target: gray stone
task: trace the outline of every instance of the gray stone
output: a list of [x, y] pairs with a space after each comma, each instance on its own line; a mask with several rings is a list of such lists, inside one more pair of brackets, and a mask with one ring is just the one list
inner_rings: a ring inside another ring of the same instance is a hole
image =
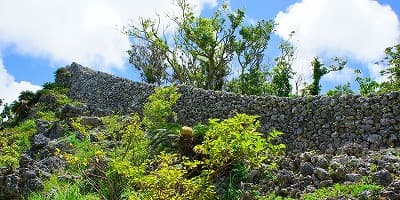
[[97, 117], [82, 116], [81, 118], [81, 122], [83, 126], [84, 125], [92, 127], [97, 127], [101, 125], [102, 123], [102, 122], [101, 118]]
[[314, 173], [316, 177], [320, 180], [325, 180], [330, 179], [330, 175], [325, 169], [317, 167], [317, 168], [314, 169]]
[[51, 140], [42, 134], [37, 134], [39, 135], [35, 135], [33, 139], [32, 146], [31, 148], [34, 149], [39, 149], [45, 147], [49, 142]]
[[346, 174], [345, 177], [345, 181], [354, 182], [358, 182], [360, 180], [361, 176], [360, 174], [352, 173], [348, 174]]
[[30, 157], [31, 156], [27, 154], [23, 154], [20, 156], [19, 163], [19, 167], [24, 168], [28, 168], [32, 166], [35, 161]]
[[324, 180], [319, 183], [319, 188], [332, 186], [333, 184], [333, 180]]
[[387, 186], [393, 181], [392, 176], [390, 172], [386, 170], [380, 170], [380, 171], [373, 173], [372, 176], [373, 181], [378, 184], [383, 186]]
[[56, 139], [64, 136], [65, 129], [63, 124], [60, 122], [55, 122], [50, 129], [46, 132], [45, 136], [49, 137], [51, 139]]
[[314, 167], [308, 162], [304, 162], [306, 163], [302, 163], [300, 166], [300, 171], [303, 176], [305, 176], [312, 175], [314, 171]]
[[294, 183], [295, 179], [295, 177], [293, 173], [292, 172], [285, 169], [278, 171], [277, 178], [279, 183], [282, 187], [286, 187], [289, 186]]
[[11, 175], [0, 176], [0, 199], [18, 199], [20, 196], [20, 186], [19, 188], [20, 177], [15, 174], [9, 174]]
[[368, 142], [374, 144], [380, 144], [382, 140], [382, 137], [380, 135], [376, 134], [370, 134], [367, 139]]

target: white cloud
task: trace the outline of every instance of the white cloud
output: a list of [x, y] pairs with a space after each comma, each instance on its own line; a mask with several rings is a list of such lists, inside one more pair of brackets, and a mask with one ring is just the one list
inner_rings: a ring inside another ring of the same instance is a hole
[[354, 80], [355, 78], [354, 69], [350, 68], [345, 68], [342, 70], [338, 71], [334, 71], [330, 73], [323, 77], [323, 79], [327, 81], [332, 82], [339, 84], [345, 84]]
[[375, 80], [380, 83], [387, 80], [389, 78], [386, 76], [382, 76], [380, 72], [386, 68], [387, 67], [381, 64], [373, 63], [375, 64], [368, 64], [367, 67], [368, 68], [370, 77], [374, 80]]
[[[294, 39], [298, 52], [297, 59], [294, 64], [294, 69], [309, 78], [311, 71], [310, 64], [312, 57], [317, 56], [329, 57], [338, 56], [349, 58], [367, 65], [379, 60], [383, 56], [385, 47], [395, 45], [400, 36], [400, 26], [398, 18], [394, 11], [388, 5], [381, 5], [378, 1], [368, 0], [302, 0], [301, 2], [293, 4], [286, 11], [278, 13], [275, 21], [279, 24], [276, 29], [278, 34], [281, 38], [288, 39], [288, 35], [291, 31], [295, 31]], [[338, 72], [346, 77], [342, 79], [346, 80], [350, 77], [348, 72]]]
[[[57, 65], [70, 63], [76, 61], [84, 65], [95, 67], [105, 71], [110, 71], [111, 67], [122, 68], [125, 62], [127, 56], [125, 52], [129, 47], [129, 39], [117, 27], [122, 27], [128, 24], [130, 20], [136, 20], [140, 17], [155, 17], [155, 12], [159, 13], [162, 18], [162, 25], [168, 24], [168, 19], [164, 16], [168, 13], [173, 13], [176, 8], [170, 0], [148, 0], [144, 1], [138, 0], [71, 0], [67, 1], [51, 0], [32, 1], [30, 0], [0, 0], [0, 47], [3, 49], [8, 46], [14, 47], [18, 53], [39, 57], [47, 58]], [[216, 6], [217, 0], [189, 0], [195, 7], [196, 12], [200, 12], [204, 6]]]
[[[23, 81], [19, 82], [15, 81], [15, 78], [7, 72], [3, 64], [1, 56], [0, 57], [0, 99], [4, 100], [4, 103], [8, 103], [8, 104], [15, 100], [17, 100], [20, 92], [27, 90], [34, 91], [36, 91], [42, 87], [35, 85], [34, 85], [29, 82]], [[0, 112], [2, 110], [1, 106], [0, 108]]]

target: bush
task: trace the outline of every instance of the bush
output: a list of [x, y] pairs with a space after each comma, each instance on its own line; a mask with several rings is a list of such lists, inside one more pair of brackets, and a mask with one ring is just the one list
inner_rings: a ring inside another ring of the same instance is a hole
[[1, 131], [0, 132], [0, 168], [5, 166], [10, 167], [16, 167], [18, 164], [18, 160], [23, 151], [24, 151], [30, 147], [30, 139], [36, 131], [36, 126], [34, 120], [25, 120], [18, 125], [12, 128], [7, 128]]
[[173, 154], [161, 153], [153, 164], [157, 168], [154, 170], [149, 172], [149, 174], [134, 179], [134, 183], [138, 190], [131, 192], [129, 199], [162, 199], [166, 200], [173, 199], [197, 199], [201, 200], [216, 199], [216, 194], [214, 185], [210, 184], [205, 176], [197, 176], [190, 178], [186, 177], [189, 168], [196, 167], [197, 164], [193, 162], [181, 160], [177, 154]]
[[239, 166], [243, 164], [248, 170], [260, 167], [261, 163], [266, 160], [272, 158], [279, 153], [286, 147], [282, 144], [276, 145], [272, 144], [272, 139], [283, 133], [275, 131], [271, 133], [268, 139], [264, 138], [262, 134], [256, 131], [261, 126], [256, 116], [251, 116], [244, 114], [237, 114], [232, 118], [221, 121], [216, 119], [209, 120], [209, 128], [205, 134], [204, 140], [202, 144], [195, 147], [195, 151], [207, 155], [208, 158], [205, 162], [208, 168], [212, 170], [214, 177], [220, 177], [221, 175], [230, 174], [232, 171], [234, 166]]
[[170, 86], [171, 87], [160, 88], [156, 88], [154, 93], [148, 97], [147, 101], [144, 106], [143, 117], [144, 115], [143, 123], [146, 129], [148, 130], [165, 126], [169, 122], [176, 120], [176, 114], [172, 110], [172, 106], [174, 105], [181, 95], [178, 92], [176, 87]]

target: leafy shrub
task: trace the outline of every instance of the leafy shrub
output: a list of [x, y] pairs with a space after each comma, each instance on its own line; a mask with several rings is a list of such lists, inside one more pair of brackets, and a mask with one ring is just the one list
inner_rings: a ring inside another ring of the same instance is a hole
[[251, 116], [244, 114], [238, 114], [233, 117], [222, 121], [215, 119], [210, 120], [209, 124], [209, 128], [205, 135], [203, 143], [195, 147], [195, 151], [209, 156], [205, 163], [213, 172], [213, 176], [218, 177], [222, 175], [231, 173], [233, 166], [243, 164], [249, 169], [260, 167], [261, 163], [269, 158], [271, 159], [286, 147], [282, 144], [274, 145], [271, 140], [283, 133], [275, 131], [271, 133], [268, 139], [263, 138], [262, 134], [256, 131], [261, 126], [256, 116]]
[[215, 186], [210, 184], [205, 176], [196, 176], [191, 178], [185, 177], [191, 167], [194, 167], [198, 164], [191, 162], [186, 162], [187, 166], [184, 165], [185, 162], [181, 160], [177, 154], [171, 154], [161, 153], [153, 164], [157, 166], [155, 170], [151, 171], [147, 175], [134, 179], [134, 183], [138, 190], [131, 192], [129, 199], [206, 199], [216, 199]]
[[181, 95], [178, 92], [176, 86], [169, 86], [171, 87], [156, 88], [154, 93], [148, 97], [147, 101], [144, 106], [143, 116], [144, 115], [143, 123], [148, 130], [150, 129], [159, 128], [167, 124], [168, 122], [176, 120], [176, 114], [172, 110], [172, 106], [174, 105]]
[[25, 120], [18, 125], [12, 128], [6, 128], [0, 132], [0, 166], [15, 167], [18, 165], [18, 160], [22, 152], [30, 147], [30, 139], [36, 131], [36, 126], [34, 120]]
[[97, 171], [96, 173], [88, 177], [89, 181], [93, 188], [95, 188], [99, 194], [106, 199], [120, 199], [125, 191], [130, 188], [129, 180], [130, 180], [144, 173], [145, 166], [143, 165], [148, 157], [148, 140], [145, 135], [145, 133], [141, 128], [141, 124], [139, 120], [139, 115], [134, 115], [121, 117], [117, 115], [108, 116], [103, 118], [103, 122], [105, 126], [105, 132], [103, 133], [111, 142], [106, 147], [108, 151], [103, 151], [101, 156], [96, 155], [90, 160], [88, 165], [92, 165], [92, 170]]
[[39, 119], [49, 121], [56, 121], [57, 119], [55, 112], [49, 111], [46, 112], [42, 111], [38, 111], [36, 114]]

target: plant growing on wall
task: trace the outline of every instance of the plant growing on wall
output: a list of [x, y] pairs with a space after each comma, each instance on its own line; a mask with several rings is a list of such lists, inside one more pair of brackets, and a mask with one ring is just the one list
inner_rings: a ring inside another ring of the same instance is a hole
[[305, 88], [306, 89], [306, 93], [310, 95], [317, 95], [320, 93], [321, 87], [320, 82], [322, 77], [327, 74], [334, 71], [339, 71], [343, 69], [347, 63], [348, 62], [338, 57], [331, 58], [333, 59], [331, 60], [337, 64], [332, 64], [328, 66], [326, 66], [322, 63], [318, 57], [314, 57], [313, 61], [311, 63], [313, 69], [312, 78], [312, 83]]

